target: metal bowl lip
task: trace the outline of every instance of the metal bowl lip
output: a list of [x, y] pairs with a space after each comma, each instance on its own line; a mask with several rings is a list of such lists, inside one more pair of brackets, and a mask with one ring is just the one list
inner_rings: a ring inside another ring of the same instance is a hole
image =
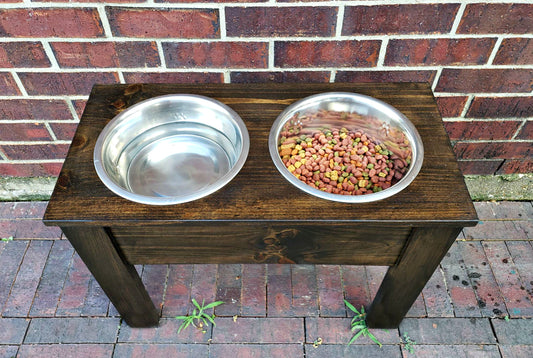
[[[287, 181], [301, 190], [309, 194], [319, 198], [337, 202], [358, 204], [372, 202], [385, 199], [397, 194], [409, 186], [418, 174], [422, 166], [424, 158], [424, 149], [422, 140], [416, 128], [410, 120], [396, 108], [376, 98], [357, 93], [347, 92], [324, 92], [303, 98], [291, 104], [280, 113], [272, 125], [269, 135], [268, 143], [270, 155], [277, 169]], [[279, 155], [277, 142], [283, 125], [290, 119], [293, 114], [320, 100], [329, 100], [334, 98], [341, 99], [348, 101], [354, 101], [371, 106], [380, 111], [392, 116], [401, 122], [403, 126], [407, 128], [407, 132], [414, 140], [410, 141], [414, 143], [413, 154], [416, 156], [412, 162], [407, 173], [400, 181], [389, 188], [375, 193], [360, 195], [344, 195], [329, 193], [312, 187], [304, 183], [290, 173], [283, 163]]]
[[[108, 122], [98, 136], [93, 153], [93, 160], [95, 169], [99, 178], [109, 190], [121, 197], [134, 202], [150, 205], [173, 205], [185, 203], [203, 198], [217, 191], [229, 183], [240, 171], [244, 165], [248, 156], [250, 143], [248, 130], [241, 117], [231, 108], [222, 102], [206, 96], [193, 94], [170, 94], [153, 97], [136, 103], [117, 115]], [[102, 163], [103, 147], [110, 132], [130, 115], [134, 112], [161, 102], [172, 100], [186, 101], [189, 99], [208, 102], [219, 107], [228, 113], [229, 117], [236, 125], [241, 135], [242, 149], [237, 159], [229, 171], [217, 180], [215, 183], [192, 194], [180, 196], [165, 196], [157, 197], [138, 194], [127, 190], [114, 182], [108, 175]]]

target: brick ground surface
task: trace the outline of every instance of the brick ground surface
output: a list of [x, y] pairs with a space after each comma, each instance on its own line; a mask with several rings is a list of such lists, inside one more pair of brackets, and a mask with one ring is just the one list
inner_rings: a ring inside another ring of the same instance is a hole
[[[349, 346], [351, 313], [343, 304], [345, 298], [357, 307], [369, 305], [387, 268], [376, 267], [325, 265], [154, 265], [136, 266], [162, 318], [158, 327], [145, 329], [131, 328], [123, 321], [71, 246], [58, 229], [45, 227], [41, 222], [46, 202], [16, 203], [0, 203], [0, 323], [0, 358], [23, 357], [352, 357], [451, 357], [528, 358], [533, 356], [533, 208], [532, 202], [480, 202], [475, 204], [481, 223], [476, 227], [463, 230], [398, 329], [382, 330], [372, 328], [371, 333], [383, 344], [381, 348], [368, 337], [362, 336]], [[204, 333], [192, 327], [177, 334], [181, 322], [174, 317], [192, 312], [191, 297], [207, 303], [220, 299], [226, 303], [216, 308], [216, 327], [209, 326]]]

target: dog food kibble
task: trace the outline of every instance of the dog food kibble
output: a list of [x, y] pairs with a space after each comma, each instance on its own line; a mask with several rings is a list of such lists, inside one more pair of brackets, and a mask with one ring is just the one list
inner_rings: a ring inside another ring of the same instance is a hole
[[[365, 118], [358, 114], [322, 110], [313, 115], [300, 117], [296, 115], [288, 122], [292, 125], [285, 127], [281, 134], [279, 153], [284, 164], [292, 174], [305, 183], [320, 190], [330, 193], [345, 195], [362, 195], [380, 191], [389, 188], [401, 179], [407, 171], [411, 160], [411, 148], [406, 137], [400, 130], [387, 128], [381, 122], [374, 118]], [[348, 129], [344, 127], [328, 125], [322, 128], [306, 128], [304, 124], [317, 117], [321, 119], [321, 123], [333, 123], [338, 125], [338, 118], [352, 124], [363, 119], [375, 125], [361, 129]]]

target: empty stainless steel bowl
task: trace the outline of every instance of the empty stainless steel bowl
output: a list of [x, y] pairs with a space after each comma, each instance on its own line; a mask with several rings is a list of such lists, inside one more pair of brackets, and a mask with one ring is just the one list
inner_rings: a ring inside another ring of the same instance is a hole
[[[384, 199], [396, 194], [407, 187], [415, 178], [419, 172], [423, 163], [424, 151], [422, 141], [414, 125], [400, 112], [390, 105], [372, 97], [354, 93], [338, 92], [328, 92], [307, 97], [296, 102], [287, 107], [276, 119], [269, 134], [269, 149], [271, 157], [276, 167], [286, 180], [305, 192], [320, 198], [339, 202], [352, 203], [364, 203]], [[349, 130], [375, 131], [377, 122], [379, 127], [400, 129], [410, 143], [412, 154], [411, 161], [407, 171], [401, 179], [390, 187], [381, 191], [362, 195], [344, 195], [326, 192], [301, 181], [291, 172], [283, 162], [280, 155], [279, 148], [281, 141], [281, 133], [291, 129], [295, 132], [310, 133], [327, 129], [343, 127]], [[361, 118], [369, 118], [368, 123], [360, 123], [365, 120], [358, 119], [356, 124], [347, 119], [336, 121], [329, 121], [325, 122], [321, 120], [305, 118], [315, 114], [320, 110], [350, 113], [356, 113]]]
[[134, 105], [113, 118], [105, 127], [97, 139], [94, 151], [94, 163], [97, 174], [105, 185], [116, 194], [131, 201], [154, 205], [167, 205], [187, 202], [204, 197], [218, 190], [234, 178], [243, 166], [248, 154], [249, 146], [249, 136], [245, 125], [237, 113], [223, 103], [207, 97], [188, 94], [175, 94], [151, 98]]

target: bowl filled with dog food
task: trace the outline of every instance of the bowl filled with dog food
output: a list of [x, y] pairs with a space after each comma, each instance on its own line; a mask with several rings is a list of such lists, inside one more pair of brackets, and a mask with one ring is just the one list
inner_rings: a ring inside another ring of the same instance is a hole
[[344, 92], [328, 92], [307, 97], [288, 106], [276, 119], [269, 134], [269, 151], [275, 166], [285, 179], [298, 188], [307, 193], [323, 199], [348, 203], [365, 203], [384, 199], [394, 195], [408, 187], [417, 176], [423, 163], [424, 151], [422, 140], [416, 128], [406, 116], [392, 106], [378, 99], [361, 94]]

